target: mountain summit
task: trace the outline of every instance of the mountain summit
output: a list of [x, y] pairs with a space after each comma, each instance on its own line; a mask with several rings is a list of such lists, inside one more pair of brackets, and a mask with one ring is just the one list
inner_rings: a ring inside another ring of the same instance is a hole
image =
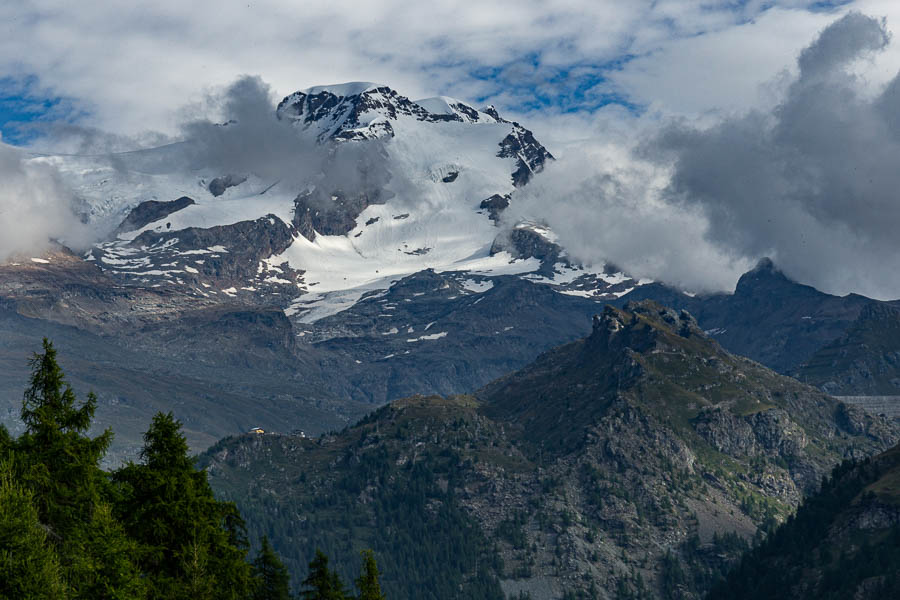
[[[606, 273], [602, 265], [595, 271], [572, 265], [547, 229], [533, 223], [498, 224], [515, 188], [524, 186], [554, 158], [526, 127], [503, 118], [493, 106], [480, 110], [460, 100], [443, 96], [412, 101], [386, 85], [364, 82], [311, 87], [286, 96], [275, 109], [276, 119], [296, 135], [295, 155], [272, 158], [285, 166], [283, 176], [250, 170], [239, 172], [213, 166], [165, 172], [160, 165], [181, 165], [191, 153], [191, 142], [112, 157], [55, 157], [77, 190], [89, 216], [119, 215], [112, 236], [91, 250], [88, 259], [123, 286], [161, 286], [204, 299], [273, 304], [285, 309], [292, 318], [310, 322], [347, 307], [365, 295], [388, 288], [397, 279], [428, 269], [492, 276], [538, 274], [545, 283], [611, 299], [637, 284], [622, 274]], [[234, 122], [213, 129], [216, 136], [227, 135]]]

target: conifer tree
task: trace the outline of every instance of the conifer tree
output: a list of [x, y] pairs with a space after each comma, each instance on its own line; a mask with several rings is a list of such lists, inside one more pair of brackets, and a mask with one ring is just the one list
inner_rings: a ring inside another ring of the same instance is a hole
[[114, 519], [111, 507], [105, 503], [96, 507], [91, 522], [74, 529], [64, 544], [64, 555], [68, 558], [67, 573], [72, 589], [68, 598], [73, 599], [93, 600], [100, 598], [111, 600], [139, 600], [146, 597], [146, 586], [139, 570], [132, 560], [139, 548], [138, 544], [126, 535], [121, 525]]
[[21, 478], [34, 492], [34, 500], [41, 521], [52, 528], [57, 535], [64, 538], [71, 529], [90, 520], [94, 509], [100, 499], [100, 487], [104, 476], [99, 465], [112, 439], [112, 432], [108, 429], [94, 439], [87, 436], [96, 407], [96, 398], [91, 392], [85, 402], [78, 406], [75, 395], [56, 360], [57, 353], [51, 342], [43, 338], [43, 354], [35, 354], [29, 362], [32, 369], [29, 386], [25, 392], [21, 416], [27, 430], [15, 441], [15, 448], [23, 466]]
[[108, 484], [100, 463], [112, 439], [110, 429], [93, 439], [87, 435], [96, 407], [96, 398], [91, 392], [84, 403], [79, 404], [58, 363], [54, 346], [45, 337], [42, 354], [35, 354], [29, 362], [32, 369], [29, 386], [25, 392], [21, 415], [27, 429], [16, 441], [2, 435], [4, 444], [12, 453], [18, 480], [30, 490], [39, 521], [48, 530], [68, 592], [66, 596], [74, 600], [101, 597], [113, 599], [141, 599], [144, 594], [140, 575], [131, 559], [137, 546], [112, 519], [110, 509], [103, 496]]
[[128, 533], [142, 545], [139, 560], [142, 569], [149, 579], [152, 590], [151, 596], [157, 598], [188, 598], [192, 600], [246, 598], [250, 592], [250, 565], [245, 561], [247, 549], [243, 522], [234, 504], [216, 501], [208, 482], [206, 473], [195, 469], [179, 422], [170, 414], [157, 413], [144, 437], [145, 445], [141, 454], [145, 464], [130, 463], [113, 474], [113, 480], [118, 484], [121, 499], [116, 506], [116, 514]]
[[373, 551], [370, 549], [362, 552], [363, 562], [363, 570], [360, 576], [356, 581], [356, 586], [359, 591], [358, 600], [386, 600], [381, 590], [379, 580], [379, 574]]
[[252, 564], [252, 572], [254, 579], [254, 590], [251, 600], [290, 600], [290, 582], [287, 570], [278, 556], [272, 548], [267, 537], [265, 535], [261, 541], [261, 548]]
[[337, 573], [330, 570], [328, 566], [328, 557], [320, 550], [316, 550], [315, 557], [309, 564], [309, 574], [302, 584], [306, 589], [301, 592], [300, 598], [304, 600], [346, 600], [347, 596], [343, 585]]

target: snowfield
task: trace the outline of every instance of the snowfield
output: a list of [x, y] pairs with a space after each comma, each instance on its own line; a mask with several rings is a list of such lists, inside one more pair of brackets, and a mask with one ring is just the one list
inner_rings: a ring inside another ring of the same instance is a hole
[[[521, 127], [446, 96], [411, 102], [384, 86], [360, 81], [332, 86], [318, 86], [290, 95], [282, 104], [293, 102], [300, 106], [311, 97], [325, 98], [332, 93], [334, 108], [310, 121], [304, 112], [290, 123], [298, 136], [320, 145], [351, 144], [359, 137], [382, 139], [389, 179], [382, 191], [386, 203], [369, 205], [355, 218], [355, 227], [345, 235], [323, 235], [316, 232], [312, 241], [296, 232], [287, 248], [260, 261], [259, 276], [266, 283], [296, 285], [296, 298], [286, 306], [285, 313], [303, 322], [313, 322], [354, 305], [360, 298], [389, 288], [394, 281], [425, 269], [466, 272], [474, 276], [465, 287], [480, 292], [494, 285], [483, 277], [531, 274], [542, 266], [537, 258], [516, 258], [508, 252], [490, 252], [500, 230], [479, 204], [493, 195], [507, 195], [514, 191], [513, 173], [529, 160], [525, 149], [501, 158], [501, 148], [509, 136], [521, 141]], [[193, 228], [208, 229], [268, 217], [290, 226], [294, 218], [294, 201], [303, 188], [277, 180], [264, 180], [254, 173], [187, 172], [178, 167], [187, 150], [187, 142], [109, 157], [57, 156], [39, 158], [55, 164], [81, 201], [86, 217], [99, 227], [111, 231], [133, 207], [150, 200], [165, 202], [187, 195], [195, 203], [99, 245], [103, 252], [97, 263], [105, 270], [137, 273], [154, 265], [142, 275], [158, 275], [171, 284], [178, 273], [202, 278], [201, 261], [164, 270], [150, 261], [160, 247], [135, 247], [131, 242], [146, 232], [167, 233]], [[562, 264], [559, 270], [529, 277], [548, 283], [567, 283], [590, 271]], [[247, 179], [215, 197], [210, 191], [210, 181], [232, 174]], [[176, 251], [176, 259], [192, 254], [199, 258], [228, 251], [223, 246]], [[539, 224], [523, 224], [552, 243], [554, 234]], [[284, 264], [303, 274], [296, 284], [282, 274]], [[259, 279], [237, 286], [244, 292], [256, 289]], [[238, 288], [231, 284], [217, 290], [232, 297]], [[201, 280], [202, 289], [217, 288], [215, 280]], [[445, 332], [409, 341], [440, 339]], [[316, 181], [309, 181], [307, 189], [315, 188]], [[587, 295], [588, 291], [567, 291]]]

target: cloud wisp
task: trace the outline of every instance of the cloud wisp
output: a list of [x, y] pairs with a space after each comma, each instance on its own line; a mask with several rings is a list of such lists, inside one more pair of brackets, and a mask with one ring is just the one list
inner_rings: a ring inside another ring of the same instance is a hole
[[28, 159], [19, 149], [0, 142], [0, 262], [17, 253], [33, 253], [38, 254], [49, 246], [54, 239], [76, 248], [84, 247], [91, 238], [90, 229], [80, 221], [72, 211], [71, 196], [62, 182], [54, 166], [41, 159]]

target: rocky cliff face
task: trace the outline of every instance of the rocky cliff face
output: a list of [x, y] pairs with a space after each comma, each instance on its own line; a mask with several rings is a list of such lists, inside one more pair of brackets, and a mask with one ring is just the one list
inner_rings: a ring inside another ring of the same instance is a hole
[[763, 544], [753, 550], [710, 595], [711, 600], [737, 600], [766, 597], [774, 599], [853, 598], [859, 600], [894, 597], [900, 593], [900, 462], [900, 446], [879, 455], [855, 462], [848, 462], [836, 468], [821, 490], [809, 497], [793, 519], [772, 533]]
[[[685, 597], [699, 597], [713, 576], [760, 526], [783, 519], [841, 457], [883, 450], [897, 439], [897, 427], [881, 419], [865, 433], [839, 417], [843, 405], [826, 395], [727, 352], [703, 333], [691, 315], [648, 302], [602, 312], [587, 338], [545, 353], [529, 367], [486, 386], [475, 398], [417, 398], [392, 404], [338, 435], [311, 441], [283, 435], [225, 441], [205, 458], [215, 488], [239, 504], [260, 532], [275, 520], [291, 534], [275, 541], [283, 548], [302, 548], [289, 557], [298, 571], [315, 545], [331, 548], [340, 565], [354, 560], [336, 539], [349, 539], [349, 545], [375, 545], [383, 560], [417, 581], [419, 567], [401, 557], [426, 553], [424, 543], [443, 544], [445, 527], [429, 528], [429, 541], [417, 540], [405, 521], [391, 521], [385, 510], [400, 501], [408, 523], [438, 519], [444, 510], [482, 542], [473, 552], [483, 568], [458, 567], [459, 585], [487, 574], [509, 595], [525, 592], [544, 600], [575, 592], [613, 598], [618, 593], [641, 593], [660, 598], [668, 586], [679, 585]], [[353, 528], [356, 522], [389, 523], [390, 539]], [[402, 489], [417, 489], [421, 501], [394, 497]], [[397, 578], [391, 591], [403, 597], [413, 593]]]

